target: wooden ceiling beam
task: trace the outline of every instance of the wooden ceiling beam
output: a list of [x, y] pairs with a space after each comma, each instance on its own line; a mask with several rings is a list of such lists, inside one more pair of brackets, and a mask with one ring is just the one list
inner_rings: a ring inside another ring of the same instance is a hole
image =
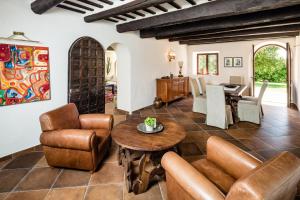
[[93, 6], [99, 8], [103, 8], [104, 6], [100, 4], [98, 4], [88, 0], [77, 0], [77, 1]]
[[97, 0], [99, 1], [106, 4], [111, 5], [113, 5], [113, 2], [109, 0]]
[[111, 18], [106, 18], [108, 19], [104, 19], [107, 21], [117, 23], [119, 21]]
[[34, 13], [38, 14], [42, 14], [49, 10], [50, 9], [57, 6], [58, 5], [64, 1], [65, 0], [46, 0], [48, 1], [42, 0], [35, 0], [35, 1], [31, 3], [31, 9]]
[[131, 14], [127, 13], [126, 13], [122, 15], [128, 18], [135, 19], [136, 17]]
[[293, 6], [289, 7], [266, 11], [262, 11], [253, 13], [236, 16], [225, 17], [216, 19], [204, 20], [196, 22], [180, 24], [181, 25], [175, 25], [157, 28], [144, 29], [140, 31], [140, 37], [143, 38], [155, 37], [158, 39], [164, 39], [177, 36], [178, 35], [184, 35], [196, 33], [200, 32], [205, 31], [209, 32], [210, 30], [223, 29], [231, 29], [244, 26], [255, 25], [274, 22], [274, 23], [278, 21], [296, 18], [300, 17], [300, 5], [296, 5], [298, 6]]
[[196, 2], [193, 0], [184, 0], [187, 2], [191, 4], [192, 5], [196, 5]]
[[157, 13], [156, 12], [148, 8], [145, 8], [142, 10], [148, 13], [153, 15]]
[[177, 9], [181, 9], [181, 6], [174, 1], [167, 3], [170, 4], [172, 6]]
[[113, 16], [113, 18], [124, 21], [128, 20], [126, 18], [119, 16], [115, 15], [117, 16]]
[[145, 17], [145, 14], [139, 11], [132, 11], [133, 14], [143, 17]]
[[62, 3], [66, 4], [76, 7], [87, 10], [92, 11], [93, 11], [95, 10], [91, 8], [77, 3], [72, 2], [68, 0], [67, 0]]
[[[219, 0], [197, 5], [189, 8], [160, 15], [138, 20], [126, 23], [117, 25], [117, 31], [121, 33], [124, 32], [133, 31], [150, 28], [172, 25], [180, 24], [202, 20], [243, 14], [275, 9], [289, 6], [298, 5], [300, 4], [300, 0], [259, 0], [261, 1], [254, 0], [243, 0], [242, 2], [239, 0]], [[88, 22], [91, 21], [89, 18]]]
[[85, 11], [78, 9], [74, 8], [64, 5], [58, 4], [60, 5], [55, 6], [66, 10], [67, 10], [79, 13], [83, 14], [87, 13]]
[[237, 34], [239, 35], [244, 34], [248, 34], [262, 32], [271, 32], [280, 30], [293, 31], [299, 30], [300, 32], [300, 18], [296, 18], [298, 19], [288, 20], [284, 20], [280, 22], [282, 23], [267, 23], [263, 25], [259, 26], [255, 25], [256, 26], [240, 27], [236, 29], [233, 29], [217, 30], [209, 32], [203, 32], [198, 34], [194, 34], [178, 36], [169, 38], [169, 41], [182, 41], [187, 40], [198, 39], [202, 37], [215, 37], [219, 35], [225, 36], [228, 35], [232, 35]]
[[279, 33], [273, 34], [255, 35], [245, 36], [225, 38], [211, 39], [196, 40], [188, 41], [180, 41], [180, 44], [195, 45], [219, 43], [237, 42], [242, 41], [249, 41], [265, 39], [279, 38], [294, 37], [300, 34], [298, 33], [300, 32], [281, 32]]
[[209, 35], [205, 36], [193, 37], [181, 39], [178, 40], [180, 41], [191, 41], [195, 40], [212, 39], [226, 38], [235, 37], [245, 36], [258, 35], [274, 34], [278, 33], [287, 32], [299, 32], [300, 34], [300, 23], [296, 25], [290, 25], [278, 27], [265, 28], [261, 29], [253, 30], [248, 30], [235, 32], [223, 33]]
[[155, 5], [154, 7], [163, 12], [169, 12], [167, 11], [169, 10], [164, 7], [160, 5]]
[[84, 17], [84, 21], [90, 23], [88, 22], [92, 22], [115, 16], [116, 15], [120, 15], [131, 12], [135, 11], [140, 10], [146, 9], [155, 5], [158, 5], [163, 3], [167, 3], [175, 0], [136, 0], [126, 4], [113, 8]]

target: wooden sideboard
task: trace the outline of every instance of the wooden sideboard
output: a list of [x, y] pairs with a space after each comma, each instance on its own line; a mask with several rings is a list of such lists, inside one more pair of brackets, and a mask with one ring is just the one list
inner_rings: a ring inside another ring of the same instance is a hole
[[156, 85], [157, 97], [160, 97], [165, 104], [168, 105], [168, 103], [179, 98], [186, 97], [188, 96], [189, 92], [189, 78], [187, 77], [174, 77], [176, 78], [164, 79], [156, 79]]

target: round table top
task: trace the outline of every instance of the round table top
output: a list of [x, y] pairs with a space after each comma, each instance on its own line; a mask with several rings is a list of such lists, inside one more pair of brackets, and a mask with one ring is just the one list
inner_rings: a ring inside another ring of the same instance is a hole
[[143, 122], [143, 118], [136, 120], [131, 120], [123, 122], [114, 127], [111, 134], [113, 139], [117, 144], [121, 146], [132, 150], [145, 151], [158, 151], [170, 149], [176, 145], [184, 139], [186, 135], [185, 129], [174, 120], [162, 119], [158, 119], [156, 120], [163, 124], [164, 128], [162, 132], [150, 134], [146, 134], [141, 132], [137, 130], [137, 125]]

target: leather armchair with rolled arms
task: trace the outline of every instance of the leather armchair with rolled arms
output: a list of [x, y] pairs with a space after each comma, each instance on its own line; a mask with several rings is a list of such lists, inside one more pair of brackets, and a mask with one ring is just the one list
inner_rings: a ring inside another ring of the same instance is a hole
[[113, 116], [104, 114], [87, 114], [79, 115], [78, 111], [75, 104], [71, 103], [43, 114], [40, 117], [40, 121], [42, 132], [40, 139], [45, 155], [47, 161], [50, 166], [71, 168], [84, 170], [95, 171], [104, 157], [109, 151], [111, 143], [111, 138], [110, 134], [113, 126]]
[[245, 200], [294, 200], [297, 190], [297, 184], [300, 178], [300, 160], [294, 155], [288, 152], [283, 152], [271, 159], [263, 163], [259, 160], [230, 143], [216, 136], [209, 137], [207, 145], [207, 158], [198, 160], [191, 164], [187, 162], [182, 158], [173, 152], [169, 152], [164, 155], [162, 159], [162, 165], [166, 171], [167, 187], [168, 200], [236, 200], [240, 199]]

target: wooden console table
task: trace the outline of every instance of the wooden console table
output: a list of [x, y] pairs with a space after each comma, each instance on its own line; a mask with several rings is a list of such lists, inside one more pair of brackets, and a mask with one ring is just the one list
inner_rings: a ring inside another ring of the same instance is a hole
[[161, 158], [165, 152], [172, 150], [176, 150], [176, 145], [182, 141], [185, 137], [186, 133], [183, 127], [179, 125], [176, 121], [164, 119], [157, 119], [164, 125], [164, 129], [161, 133], [147, 134], [142, 133], [137, 130], [137, 124], [142, 122], [145, 119], [140, 119], [136, 120], [126, 121], [116, 126], [112, 131], [112, 138], [119, 146], [119, 164], [122, 164], [124, 168], [126, 180], [125, 180], [128, 192], [133, 191], [136, 195], [145, 192], [148, 188], [150, 182], [157, 180], [157, 177], [164, 177], [164, 171], [160, 164]]
[[156, 85], [157, 97], [160, 97], [165, 104], [168, 105], [168, 103], [182, 97], [187, 97], [189, 93], [189, 78], [187, 77], [174, 77], [176, 78], [164, 79], [156, 79]]

